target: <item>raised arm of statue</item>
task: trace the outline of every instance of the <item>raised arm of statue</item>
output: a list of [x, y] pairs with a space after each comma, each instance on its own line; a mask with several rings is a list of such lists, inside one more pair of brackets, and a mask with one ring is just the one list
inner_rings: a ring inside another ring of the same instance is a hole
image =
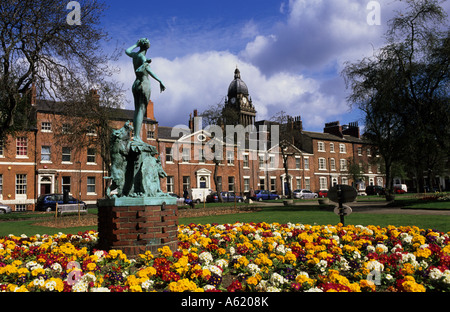
[[125, 50], [126, 55], [130, 56], [128, 57], [132, 57], [138, 52], [133, 52], [134, 49], [138, 47], [139, 47], [139, 40], [137, 43]]

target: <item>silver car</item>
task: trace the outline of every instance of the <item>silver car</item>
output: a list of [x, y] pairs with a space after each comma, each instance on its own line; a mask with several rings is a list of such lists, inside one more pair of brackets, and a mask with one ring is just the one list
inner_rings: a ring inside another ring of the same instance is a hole
[[9, 213], [11, 213], [12, 210], [11, 207], [0, 203], [0, 214]]
[[311, 199], [318, 198], [318, 194], [310, 191], [310, 190], [303, 189], [293, 190], [294, 198], [307, 199]]

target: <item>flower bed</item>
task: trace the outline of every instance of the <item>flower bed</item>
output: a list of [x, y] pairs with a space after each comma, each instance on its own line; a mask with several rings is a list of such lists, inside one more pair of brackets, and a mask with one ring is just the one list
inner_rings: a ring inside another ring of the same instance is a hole
[[43, 291], [66, 292], [105, 291], [117, 292], [164, 291], [180, 292], [185, 291], [321, 291], [377, 292], [382, 291], [419, 292], [426, 291], [450, 291], [450, 238], [448, 234], [414, 227], [336, 226], [303, 225], [299, 224], [236, 223], [221, 225], [203, 225], [191, 224], [178, 227], [179, 248], [175, 253], [165, 246], [154, 255], [148, 252], [130, 260], [119, 250], [104, 251], [95, 249], [98, 234], [92, 231], [72, 235], [12, 236], [0, 238], [0, 291]]

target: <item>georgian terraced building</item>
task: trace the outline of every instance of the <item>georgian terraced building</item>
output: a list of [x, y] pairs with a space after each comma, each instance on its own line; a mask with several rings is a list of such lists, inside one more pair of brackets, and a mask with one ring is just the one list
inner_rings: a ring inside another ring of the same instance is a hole
[[[254, 145], [248, 144], [243, 147], [234, 142], [227, 142], [224, 137], [214, 137], [199, 125], [196, 109], [184, 129], [159, 125], [153, 113], [153, 102], [149, 103], [143, 126], [143, 140], [157, 147], [167, 177], [161, 184], [163, 191], [175, 193], [182, 196], [185, 189], [194, 188], [215, 189], [214, 175], [222, 191], [233, 191], [244, 195], [253, 190], [265, 189], [286, 196], [288, 182], [291, 190], [303, 188], [315, 191], [326, 190], [335, 184], [353, 185], [362, 192], [368, 184], [385, 186], [384, 176], [381, 171], [379, 158], [372, 154], [370, 146], [361, 138], [357, 124], [342, 125], [338, 122], [326, 123], [323, 133], [304, 131], [300, 115], [291, 119], [286, 126], [295, 132], [294, 138], [282, 146], [286, 150], [288, 171], [287, 176], [281, 155], [279, 138], [272, 136], [273, 122], [256, 120], [258, 105], [253, 103], [247, 86], [236, 68], [233, 79], [229, 86], [225, 106], [228, 110], [226, 119], [235, 125], [254, 126], [257, 131], [257, 141]], [[49, 193], [62, 193], [64, 189], [89, 204], [95, 204], [98, 199], [104, 197], [106, 184], [104, 177], [108, 175], [103, 164], [98, 143], [86, 144], [82, 147], [60, 142], [56, 139], [64, 129], [64, 123], [67, 117], [59, 107], [46, 101], [33, 98], [30, 103], [33, 107], [35, 127], [0, 142], [0, 202], [10, 205], [15, 210], [33, 210], [38, 196]], [[113, 128], [120, 128], [128, 120], [132, 120], [134, 112], [130, 110], [117, 109], [110, 124]], [[216, 147], [220, 147], [221, 161], [214, 161], [207, 152], [211, 145], [213, 139]], [[94, 131], [86, 131], [86, 141], [97, 135]]]

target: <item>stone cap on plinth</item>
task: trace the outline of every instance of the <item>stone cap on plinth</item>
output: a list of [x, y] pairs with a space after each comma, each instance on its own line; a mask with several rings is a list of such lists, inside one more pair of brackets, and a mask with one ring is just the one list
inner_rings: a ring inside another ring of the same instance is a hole
[[177, 205], [177, 198], [170, 196], [163, 196], [161, 197], [120, 197], [103, 199], [99, 199], [97, 203], [98, 207], [105, 207], [134, 206], [150, 206], [173, 205]]

